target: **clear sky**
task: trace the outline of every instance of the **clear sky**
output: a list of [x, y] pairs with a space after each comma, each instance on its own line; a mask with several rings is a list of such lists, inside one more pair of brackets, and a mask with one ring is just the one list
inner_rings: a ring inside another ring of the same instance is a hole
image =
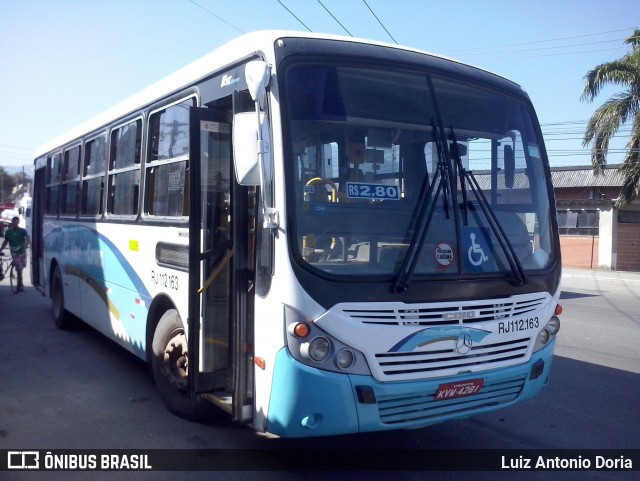
[[[509, 0], [447, 0], [223, 0], [0, 0], [0, 167], [31, 165], [34, 149], [237, 36], [254, 30], [275, 29], [297, 30], [349, 35], [401, 44], [445, 55], [489, 70], [520, 83], [532, 98], [542, 125], [552, 166], [589, 165], [589, 152], [580, 145], [587, 119], [616, 89], [605, 90], [593, 104], [580, 102], [584, 75], [594, 66], [623, 56], [628, 51], [623, 42], [640, 23], [640, 3], [636, 0]], [[611, 152], [609, 164], [620, 162], [623, 154]], [[611, 147], [621, 151], [627, 143], [623, 137]]]

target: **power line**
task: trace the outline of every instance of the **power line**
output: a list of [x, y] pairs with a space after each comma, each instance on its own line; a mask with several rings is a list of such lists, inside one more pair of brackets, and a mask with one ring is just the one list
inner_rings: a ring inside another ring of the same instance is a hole
[[[550, 128], [544, 128], [542, 129], [544, 133], [556, 135], [561, 134], [573, 135], [577, 135], [583, 133], [586, 129], [586, 123], [584, 129], [580, 129], [580, 126], [557, 126]], [[620, 127], [616, 131], [620, 133], [631, 133], [632, 130], [631, 125], [621, 124]]]
[[0, 162], [3, 160], [9, 160], [14, 161], [27, 162], [29, 163], [33, 161], [33, 157], [32, 156], [24, 155], [18, 155], [1, 151], [0, 152]]
[[378, 22], [389, 36], [395, 43], [397, 46], [398, 42], [396, 40], [387, 29], [385, 26], [374, 12], [367, 2], [366, 0], [363, 0], [363, 2]]
[[312, 32], [312, 30], [301, 20], [288, 8], [283, 4], [281, 0], [277, 0], [280, 5], [290, 14], [302, 25], [310, 32]]
[[[518, 60], [530, 58], [537, 58], [559, 56], [572, 55], [593, 53], [600, 52], [624, 49], [624, 45], [619, 47], [616, 47], [604, 49], [588, 50], [558, 53], [549, 54], [529, 55], [521, 55], [510, 57], [496, 57], [486, 58], [485, 60], [489, 61], [498, 60]], [[496, 52], [494, 53], [488, 52], [484, 55], [492, 55], [509, 54], [513, 52]], [[465, 55], [457, 55], [461, 57]]]
[[476, 47], [454, 51], [453, 53], [477, 50], [491, 49], [509, 47], [534, 44], [541, 43], [545, 43], [571, 39], [615, 33], [627, 31], [634, 30], [634, 27], [629, 27], [629, 28], [600, 32], [578, 35], [577, 36], [561, 37], [553, 39], [539, 40], [519, 43], [498, 45], [481, 47]]
[[552, 122], [546, 123], [542, 123], [539, 125], [544, 126], [567, 125], [570, 124], [585, 124], [589, 121], [587, 120], [572, 120], [568, 121]]
[[[571, 55], [584, 54], [615, 50], [620, 50], [628, 48], [623, 43], [625, 39], [604, 40], [600, 41], [576, 43], [567, 44], [543, 47], [535, 47], [526, 49], [510, 50], [498, 50], [510, 47], [528, 45], [532, 45], [580, 38], [597, 36], [631, 30], [629, 29], [616, 30], [551, 39], [500, 45], [481, 47], [476, 47], [448, 52], [449, 55], [454, 55], [462, 57], [473, 56], [484, 56], [488, 60], [518, 60], [528, 58], [534, 58]], [[521, 55], [522, 52], [535, 52], [544, 50], [559, 49], [569, 49], [613, 42], [619, 42], [620, 46], [602, 49], [580, 50], [567, 51], [558, 53], [549, 53], [533, 55]], [[497, 57], [493, 57], [493, 55], [512, 55], [510, 54], [518, 55], [514, 57], [509, 56]]]
[[318, 2], [329, 14], [343, 29], [349, 36], [353, 37], [353, 36], [344, 26], [322, 2], [321, 0], [317, 0]]
[[540, 127], [558, 126], [577, 125], [586, 124], [591, 120], [589, 119], [583, 119], [581, 120], [574, 120], [562, 121], [554, 122], [540, 123]]
[[31, 153], [32, 153], [34, 149], [29, 148], [25, 147], [9, 145], [5, 144], [0, 144], [0, 147], [5, 148], [11, 149], [28, 151]]
[[607, 40], [595, 42], [590, 42], [575, 44], [540, 47], [528, 49], [511, 50], [500, 52], [484, 52], [470, 53], [458, 54], [464, 56], [481, 55], [485, 55], [494, 53], [499, 54], [506, 54], [537, 51], [544, 50], [560, 49], [578, 47], [607, 43], [619, 42], [621, 45], [615, 48], [621, 48], [625, 47], [622, 44], [625, 39], [615, 39], [611, 40]]
[[193, 0], [187, 0], [208, 13], [227, 25], [234, 29], [243, 34], [247, 33], [245, 32], [231, 23], [219, 16], [207, 8]]

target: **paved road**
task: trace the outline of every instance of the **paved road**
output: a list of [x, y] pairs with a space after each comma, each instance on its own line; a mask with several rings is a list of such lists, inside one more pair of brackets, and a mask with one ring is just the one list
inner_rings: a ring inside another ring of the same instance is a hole
[[[640, 449], [640, 376], [640, 324], [640, 275], [567, 270], [564, 276], [562, 328], [550, 385], [534, 400], [506, 410], [418, 430], [293, 441], [263, 437], [218, 418], [202, 424], [187, 422], [168, 413], [155, 393], [146, 365], [85, 326], [69, 331], [56, 330], [50, 315], [50, 301], [30, 287], [24, 294], [12, 294], [5, 279], [0, 285], [0, 449], [156, 449], [286, 448], [389, 449], [415, 450], [440, 448], [460, 450], [483, 448], [500, 450], [521, 449]], [[413, 481], [429, 479], [458, 480], [478, 479], [593, 480], [637, 480], [640, 473], [601, 472], [509, 473], [432, 473], [403, 471], [400, 464], [396, 473], [382, 472], [250, 472], [182, 473], [163, 472], [141, 473], [0, 472], [0, 480], [169, 480], [234, 479], [285, 480], [312, 479]]]
[[556, 353], [561, 356], [635, 373], [640, 375], [640, 273], [632, 273], [566, 269], [563, 275], [563, 291], [561, 304], [567, 306], [567, 313], [563, 318], [563, 332]]

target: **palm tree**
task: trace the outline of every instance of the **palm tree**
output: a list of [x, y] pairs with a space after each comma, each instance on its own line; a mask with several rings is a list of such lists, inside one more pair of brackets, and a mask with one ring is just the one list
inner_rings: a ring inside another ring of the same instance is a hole
[[622, 125], [629, 121], [631, 125], [631, 132], [625, 156], [620, 171], [624, 177], [623, 185], [616, 203], [617, 208], [624, 206], [640, 195], [640, 29], [636, 29], [624, 42], [631, 46], [631, 52], [620, 59], [598, 65], [585, 75], [585, 83], [581, 100], [592, 102], [606, 84], [622, 85], [627, 89], [613, 96], [595, 111], [588, 123], [583, 139], [583, 146], [591, 145], [591, 160], [595, 174], [602, 174], [606, 165], [606, 158], [610, 140]]

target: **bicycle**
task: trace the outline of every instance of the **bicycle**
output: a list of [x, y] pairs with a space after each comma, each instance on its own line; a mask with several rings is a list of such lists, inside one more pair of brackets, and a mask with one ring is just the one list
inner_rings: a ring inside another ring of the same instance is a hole
[[9, 271], [10, 284], [12, 292], [15, 294], [19, 292], [16, 270], [13, 263], [13, 259], [11, 255], [6, 255], [4, 251], [0, 251], [0, 277], [4, 278], [5, 273]]

